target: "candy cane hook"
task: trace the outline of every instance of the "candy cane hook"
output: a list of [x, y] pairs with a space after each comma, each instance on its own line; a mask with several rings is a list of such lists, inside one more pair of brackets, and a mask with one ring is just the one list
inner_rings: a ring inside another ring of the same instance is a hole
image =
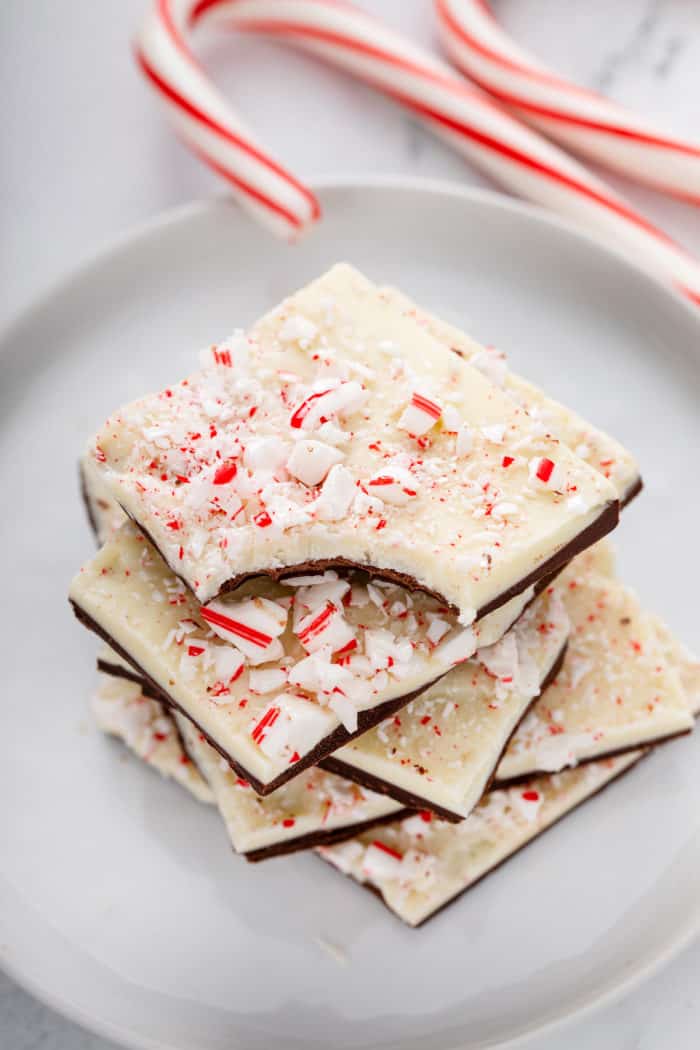
[[159, 92], [178, 131], [200, 156], [231, 183], [238, 198], [277, 231], [288, 235], [304, 229], [320, 212], [313, 194], [263, 150], [236, 114], [208, 80], [189, 49], [186, 35], [206, 19], [239, 31], [263, 33], [300, 47], [356, 76], [402, 104], [463, 155], [511, 191], [566, 216], [603, 235], [648, 269], [671, 280], [695, 301], [700, 303], [700, 266], [585, 167], [533, 131], [527, 129], [471, 87], [446, 64], [343, 0], [157, 0], [137, 40], [137, 58], [149, 81]]

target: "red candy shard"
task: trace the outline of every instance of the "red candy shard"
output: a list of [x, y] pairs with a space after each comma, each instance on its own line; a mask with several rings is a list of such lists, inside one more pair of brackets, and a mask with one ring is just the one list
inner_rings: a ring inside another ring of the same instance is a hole
[[437, 420], [442, 413], [440, 406], [418, 393], [414, 392], [411, 401], [412, 405], [433, 418]]
[[255, 743], [259, 744], [264, 740], [265, 734], [265, 730], [273, 725], [279, 716], [281, 708], [277, 707], [271, 707], [265, 713], [253, 729], [251, 733], [252, 738]]
[[539, 463], [536, 472], [536, 477], [543, 482], [546, 483], [550, 478], [555, 465], [551, 459], [547, 458], [542, 458]]
[[290, 427], [297, 429], [301, 428], [304, 420], [313, 405], [313, 402], [329, 393], [331, 389], [328, 389], [311, 395], [299, 405], [290, 418]]
[[213, 484], [218, 485], [227, 484], [235, 478], [237, 473], [237, 466], [235, 462], [231, 461], [226, 463], [225, 463], [217, 469], [213, 479]]
[[403, 854], [389, 846], [379, 840], [373, 840], [372, 845], [398, 860], [402, 862]]

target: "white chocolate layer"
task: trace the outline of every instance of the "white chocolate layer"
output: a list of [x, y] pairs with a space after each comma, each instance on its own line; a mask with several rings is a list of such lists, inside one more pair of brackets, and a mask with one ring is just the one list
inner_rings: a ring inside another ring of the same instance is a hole
[[124, 512], [114, 498], [93, 454], [87, 453], [81, 458], [79, 466], [82, 491], [90, 523], [94, 531], [99, 544], [102, 545], [113, 536], [126, 519]]
[[167, 390], [128, 405], [109, 419], [95, 439], [94, 455], [114, 496], [150, 535], [171, 566], [203, 602], [211, 599], [230, 578], [323, 559], [344, 558], [368, 567], [405, 574], [458, 609], [463, 623], [537, 571], [617, 500], [616, 488], [541, 427], [507, 394], [429, 333], [356, 271], [342, 264], [286, 301], [243, 336], [207, 351], [203, 370]]
[[207, 743], [190, 721], [177, 714], [176, 719], [188, 748], [210, 785], [234, 850], [243, 854], [290, 844], [304, 836], [327, 834], [368, 822], [380, 820], [403, 809], [402, 805], [387, 797], [368, 791], [349, 781], [316, 768], [309, 769], [265, 798], [258, 797], [246, 781], [236, 776], [224, 760]]
[[93, 714], [100, 729], [105, 733], [120, 738], [136, 756], [158, 771], [162, 776], [172, 779], [189, 790], [192, 795], [201, 802], [212, 803], [214, 798], [209, 786], [184, 750], [173, 720], [158, 702], [144, 695], [138, 684], [108, 675], [101, 675], [99, 688], [92, 701]]
[[364, 774], [382, 781], [388, 791], [407, 792], [421, 800], [426, 809], [435, 806], [458, 817], [466, 818], [480, 799], [512, 733], [560, 655], [569, 635], [569, 621], [555, 586], [539, 596], [498, 644], [478, 651], [478, 656], [460, 665], [394, 716], [337, 750], [329, 759], [342, 761], [348, 776]]
[[689, 695], [694, 662], [680, 650], [667, 631], [661, 640], [658, 619], [644, 612], [634, 594], [611, 576], [584, 571], [576, 559], [559, 580], [572, 627], [567, 655], [562, 671], [519, 726], [497, 770], [496, 782], [543, 772], [556, 771], [590, 758], [649, 743], [693, 728], [692, 709], [698, 698]]
[[639, 760], [645, 752], [638, 751], [584, 765], [579, 769], [537, 778], [525, 785], [491, 791], [466, 821], [458, 824], [423, 819], [430, 814], [413, 816], [335, 845], [317, 848], [320, 856], [346, 875], [377, 890], [390, 910], [410, 926], [417, 926], [499, 865], [569, 812]]
[[[201, 607], [134, 525], [128, 524], [83, 568], [71, 585], [70, 596], [130, 658], [135, 666], [174, 702], [254, 780], [264, 786], [270, 784], [340, 727], [362, 712], [426, 687], [482, 644], [489, 644], [508, 623], [504, 607], [484, 619], [475, 629], [458, 627], [455, 616], [428, 595], [377, 582], [349, 584], [332, 580], [320, 586], [347, 588], [334, 613], [354, 635], [354, 650], [337, 660], [318, 650], [307, 656], [295, 618], [315, 588], [277, 584], [265, 578], [254, 579], [220, 603], [221, 608], [234, 610], [245, 596], [264, 596], [288, 622], [278, 641], [283, 655], [255, 667], [247, 665], [236, 645], [216, 635], [202, 619]], [[276, 709], [274, 725], [263, 722]], [[286, 610], [293, 597], [295, 609]]]
[[612, 482], [622, 503], [626, 502], [640, 483], [640, 468], [632, 455], [617, 441], [585, 420], [572, 410], [547, 396], [543, 391], [509, 369], [505, 353], [494, 348], [483, 346], [455, 327], [427, 312], [396, 289], [383, 287], [382, 292], [419, 325], [426, 327], [431, 335], [463, 356], [466, 361], [478, 368], [522, 406], [537, 423], [562, 441], [582, 459]]

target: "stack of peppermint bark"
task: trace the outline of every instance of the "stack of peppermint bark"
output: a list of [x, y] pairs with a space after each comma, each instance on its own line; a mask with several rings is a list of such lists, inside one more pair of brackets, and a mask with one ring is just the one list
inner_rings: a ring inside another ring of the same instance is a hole
[[655, 744], [691, 730], [700, 694], [699, 667], [617, 579], [606, 535], [642, 484], [633, 458], [616, 442], [508, 370], [504, 358], [429, 315], [393, 289], [380, 288], [341, 264], [278, 306], [249, 330], [205, 350], [194, 375], [117, 410], [92, 441], [81, 467], [86, 506], [102, 547], [74, 579], [69, 595], [78, 618], [106, 642], [98, 660], [102, 680], [93, 707], [101, 729], [122, 738], [136, 754], [219, 809], [235, 851], [253, 861], [314, 846], [323, 859], [375, 892], [409, 925], [420, 923], [638, 760]]

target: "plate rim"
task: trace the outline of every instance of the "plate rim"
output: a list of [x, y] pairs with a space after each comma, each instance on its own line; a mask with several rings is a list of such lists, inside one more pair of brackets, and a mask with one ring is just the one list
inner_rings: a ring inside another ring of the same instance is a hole
[[[700, 328], [700, 311], [670, 283], [654, 272], [636, 262], [601, 235], [540, 206], [508, 195], [500, 191], [458, 182], [448, 178], [385, 174], [320, 175], [306, 180], [313, 191], [353, 189], [396, 189], [469, 201], [518, 215], [536, 224], [543, 224], [551, 229], [581, 242], [594, 252], [598, 252], [613, 260], [673, 303], [688, 320]], [[129, 226], [123, 231], [110, 237], [37, 290], [27, 303], [10, 312], [0, 326], [0, 344], [7, 342], [33, 315], [49, 306], [53, 300], [65, 294], [96, 267], [109, 261], [112, 257], [171, 225], [191, 219], [223, 204], [237, 204], [232, 196], [224, 192], [183, 202]], [[249, 222], [255, 222], [239, 205], [231, 213], [243, 215]], [[275, 235], [261, 228], [261, 233], [275, 241]], [[314, 236], [312, 226], [303, 236]]]
[[[537, 225], [545, 224], [555, 235], [573, 238], [594, 253], [601, 253], [637, 277], [648, 288], [678, 308], [679, 318], [700, 330], [700, 312], [678, 291], [660, 277], [632, 260], [617, 248], [572, 221], [500, 192], [447, 179], [409, 175], [322, 175], [306, 181], [314, 191], [373, 190], [401, 190], [471, 202], [478, 206], [513, 213]], [[174, 225], [190, 222], [223, 205], [230, 206], [234, 198], [224, 193], [185, 202], [128, 227], [52, 280], [16, 311], [0, 327], [0, 353], [33, 318], [70, 293], [96, 269]], [[498, 1050], [520, 1046], [535, 1037], [549, 1034], [619, 1001], [673, 960], [700, 937], [700, 908], [694, 920], [647, 960], [636, 963], [606, 991], [590, 993], [587, 998], [561, 1012], [534, 1022], [518, 1034], [480, 1044]], [[172, 1050], [172, 1045], [100, 1017], [69, 997], [56, 993], [20, 965], [15, 965], [7, 952], [3, 951], [2, 966], [7, 975], [32, 996], [71, 1021], [104, 1038], [114, 1040], [134, 1050]], [[230, 214], [252, 221], [242, 210], [236, 207]]]

